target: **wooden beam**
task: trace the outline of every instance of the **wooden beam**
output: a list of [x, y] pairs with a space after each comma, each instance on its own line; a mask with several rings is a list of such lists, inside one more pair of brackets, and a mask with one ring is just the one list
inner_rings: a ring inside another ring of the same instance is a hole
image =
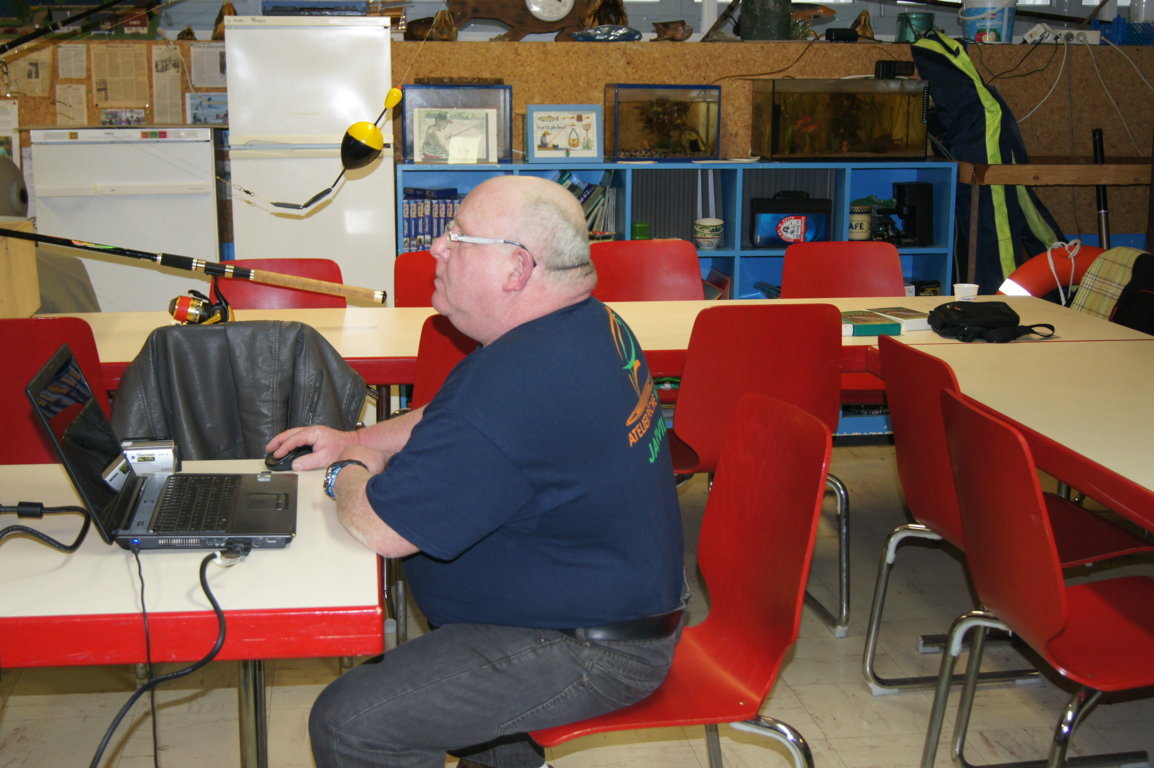
[[1151, 168], [1149, 164], [1110, 163], [1102, 164], [997, 164], [993, 165], [959, 162], [959, 181], [966, 184], [975, 183], [982, 185], [1068, 186], [1121, 185], [1149, 185], [1151, 181]]

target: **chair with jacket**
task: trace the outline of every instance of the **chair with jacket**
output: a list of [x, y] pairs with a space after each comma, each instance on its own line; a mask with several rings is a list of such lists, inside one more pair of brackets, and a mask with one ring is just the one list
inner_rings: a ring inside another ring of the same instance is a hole
[[109, 400], [95, 340], [90, 326], [83, 319], [71, 317], [21, 318], [0, 319], [0, 356], [5, 361], [0, 370], [0, 394], [5, 431], [4, 440], [0, 442], [0, 464], [55, 463], [59, 461], [58, 454], [37, 418], [25, 394], [25, 388], [44, 364], [62, 344], [67, 344], [75, 355], [98, 401], [107, 414], [109, 410]]
[[[258, 283], [246, 279], [218, 278], [210, 295], [214, 302], [218, 299], [216, 287], [234, 309], [344, 308], [348, 305], [346, 299], [340, 296]], [[237, 259], [226, 263], [239, 267], [310, 278], [338, 284], [344, 282], [338, 262], [324, 258], [258, 258], [254, 259]]]
[[[833, 432], [839, 419], [840, 312], [830, 304], [778, 304], [771, 302], [744, 304], [721, 302], [698, 313], [691, 332], [670, 437], [674, 469], [679, 475], [714, 471], [723, 445], [724, 429], [740, 396], [750, 391], [768, 394], [799, 406], [816, 416]], [[849, 604], [849, 546], [848, 491], [838, 477], [827, 475], [827, 485], [837, 499], [838, 565], [839, 602], [836, 614], [811, 598], [813, 606], [839, 637], [847, 635]]]
[[248, 321], [203, 325], [167, 326], [154, 330], [122, 378], [112, 409], [113, 426], [121, 437], [176, 440], [185, 459], [247, 459], [264, 457], [267, 440], [289, 427], [321, 424], [344, 430], [355, 428], [367, 393], [364, 381], [314, 328], [300, 323], [285, 321]]
[[[1154, 578], [1144, 575], [1126, 575], [1065, 582], [1059, 533], [1052, 525], [1029, 446], [1015, 427], [964, 395], [949, 391], [940, 396], [971, 574], [982, 608], [962, 614], [955, 622], [943, 657], [922, 760], [923, 768], [933, 767], [956, 659], [967, 634], [974, 633], [965, 683], [960, 696], [954, 735], [954, 761], [967, 766], [964, 756], [966, 732], [975, 694], [974, 673], [981, 661], [983, 635], [989, 627], [1012, 631], [1062, 677], [1078, 686], [1057, 721], [1046, 764], [1050, 768], [1065, 767], [1072, 735], [1105, 692], [1135, 691], [1154, 687]], [[1147, 765], [1145, 751], [1077, 758], [1084, 765]]]
[[798, 633], [831, 447], [830, 429], [812, 415], [777, 398], [755, 393], [742, 396], [732, 409], [713, 486], [707, 500], [697, 550], [697, 560], [709, 592], [709, 611], [704, 621], [684, 629], [667, 678], [653, 694], [638, 703], [599, 717], [532, 733], [533, 738], [547, 748], [577, 737], [609, 731], [704, 724], [709, 767], [723, 767], [718, 724], [722, 723], [779, 740], [787, 746], [798, 766], [814, 766], [808, 745], [794, 728], [759, 712]]
[[[942, 392], [959, 392], [957, 381], [949, 365], [932, 355], [889, 337], [879, 338], [881, 367], [888, 393], [898, 475], [912, 522], [897, 527], [889, 534], [882, 551], [863, 651], [863, 672], [874, 694], [933, 687], [937, 678], [932, 675], [887, 678], [878, 674], [875, 668], [881, 625], [890, 577], [902, 544], [914, 540], [945, 544], [968, 558], [968, 547], [958, 503], [958, 494], [948, 452], [946, 428], [941, 409]], [[1153, 550], [1148, 542], [1053, 493], [1043, 495], [1044, 509], [1058, 538], [1059, 555], [1063, 568], [1086, 564], [1121, 555]], [[982, 673], [982, 682], [1003, 682], [1034, 674], [1031, 669], [1013, 671]]]

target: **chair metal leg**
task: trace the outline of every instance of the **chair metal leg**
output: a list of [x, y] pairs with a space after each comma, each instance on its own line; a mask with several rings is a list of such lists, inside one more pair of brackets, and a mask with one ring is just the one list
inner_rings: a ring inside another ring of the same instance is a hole
[[760, 715], [753, 720], [731, 723], [735, 729], [770, 737], [785, 745], [790, 751], [794, 759], [794, 763], [797, 768], [814, 768], [814, 760], [808, 744], [799, 732], [793, 726], [768, 716]]
[[[866, 635], [863, 653], [863, 672], [873, 695], [896, 693], [902, 690], [921, 689], [933, 687], [939, 679], [937, 675], [890, 678], [880, 677], [875, 670], [876, 654], [889, 578], [897, 555], [898, 547], [909, 538], [937, 542], [942, 541], [941, 537], [923, 524], [914, 523], [900, 526], [892, 531], [883, 548]], [[1025, 669], [979, 673], [979, 683], [1036, 682], [1039, 678], [1036, 670]], [[942, 635], [943, 639], [937, 650], [941, 650], [948, 640], [948, 636]], [[959, 674], [952, 677], [955, 684], [963, 679]]]
[[385, 582], [384, 586], [386, 607], [389, 617], [394, 618], [395, 628], [395, 641], [398, 646], [407, 641], [407, 608], [406, 593], [401, 562], [395, 558], [386, 558], [384, 562]]
[[836, 637], [845, 637], [848, 633], [850, 593], [849, 556], [849, 509], [848, 490], [840, 479], [831, 474], [826, 477], [827, 491], [834, 493], [837, 504], [836, 518], [838, 534], [839, 562], [838, 566], [839, 600], [838, 614], [836, 616], [810, 593], [806, 593], [806, 601], [818, 614], [823, 620], [833, 628]]
[[949, 644], [943, 653], [921, 761], [921, 768], [933, 768], [948, 701], [950, 688], [954, 678], [954, 669], [966, 634], [975, 627], [1004, 626], [991, 615], [982, 611], [970, 611], [958, 617], [951, 627]]
[[1097, 702], [1100, 692], [1089, 688], [1080, 688], [1068, 703], [1059, 720], [1047, 760], [1016, 761], [987, 766], [975, 766], [965, 759], [964, 746], [977, 685], [986, 632], [992, 629], [1009, 630], [1004, 624], [985, 611], [972, 611], [958, 618], [951, 631], [948, 652], [943, 655], [942, 668], [922, 758], [922, 768], [932, 768], [948, 695], [949, 683], [945, 682], [947, 674], [952, 677], [952, 670], [964, 641], [964, 635], [972, 629], [980, 629], [974, 637], [959, 701], [953, 741], [953, 759], [956, 765], [966, 768], [1102, 768], [1106, 766], [1123, 766], [1133, 768], [1149, 766], [1146, 753], [1140, 751], [1079, 757], [1067, 759], [1066, 755], [1072, 733]]
[[723, 768], [723, 762], [721, 750], [720, 739], [718, 724], [714, 723], [705, 724], [706, 743], [708, 762], [709, 768]]

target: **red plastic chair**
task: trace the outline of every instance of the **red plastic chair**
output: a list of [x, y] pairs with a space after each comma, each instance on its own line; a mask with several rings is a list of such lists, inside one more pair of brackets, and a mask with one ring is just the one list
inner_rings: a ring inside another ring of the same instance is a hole
[[394, 305], [398, 307], [426, 307], [432, 305], [431, 299], [433, 295], [436, 261], [429, 250], [405, 252], [397, 254], [394, 264], [394, 284], [393, 295]]
[[795, 243], [787, 247], [783, 263], [781, 298], [882, 297], [902, 297], [906, 294], [899, 252], [893, 244], [880, 241], [826, 241], [818, 242]]
[[[841, 352], [840, 314], [836, 306], [825, 304], [778, 304], [771, 302], [737, 305], [723, 302], [699, 312], [691, 332], [670, 437], [675, 473], [714, 472], [722, 447], [725, 427], [740, 396], [748, 392], [766, 393], [796, 405], [815, 415], [832, 430], [836, 429], [840, 412], [838, 363]], [[840, 479], [830, 475], [826, 482], [836, 495], [839, 545], [839, 607], [837, 617], [816, 601], [813, 606], [841, 637], [848, 629], [849, 589], [848, 493]]]
[[479, 345], [476, 341], [457, 330], [445, 316], [436, 314], [426, 319], [423, 325], [420, 338], [410, 407], [415, 408], [426, 404], [432, 399], [456, 364]]
[[597, 241], [591, 244], [591, 257], [599, 276], [593, 296], [603, 301], [704, 300], [704, 290], [696, 248], [691, 242], [678, 239], [655, 239], [649, 240]]
[[667, 679], [657, 691], [639, 703], [608, 714], [567, 725], [533, 732], [532, 737], [547, 748], [584, 735], [619, 730], [705, 724], [710, 767], [722, 768], [718, 723], [727, 723], [784, 741], [799, 765], [814, 765], [808, 747], [796, 729], [758, 712], [797, 636], [830, 453], [830, 429], [815, 417], [783, 401], [760, 394], [747, 394], [735, 405], [712, 490], [708, 498], [699, 540], [697, 560], [711, 597], [708, 615], [701, 623], [684, 629]]
[[[898, 474], [913, 523], [899, 526], [890, 533], [883, 548], [864, 645], [863, 672], [874, 693], [934, 686], [937, 676], [885, 678], [876, 674], [875, 659], [889, 579], [900, 545], [911, 538], [929, 542], [943, 542], [968, 555], [949, 456], [941, 407], [941, 393], [959, 391], [952, 369], [940, 359], [889, 337], [879, 338], [881, 368], [886, 382]], [[1147, 542], [1054, 494], [1046, 494], [1043, 502], [1057, 534], [1063, 567], [1070, 567], [1133, 552], [1154, 551]], [[1005, 681], [1035, 674], [1031, 671], [1016, 670], [981, 675], [981, 681]]]
[[[1065, 765], [1069, 742], [1076, 728], [1104, 693], [1154, 687], [1154, 578], [1133, 575], [1068, 585], [1063, 578], [1060, 536], [1052, 526], [1029, 447], [1014, 427], [965, 396], [948, 391], [941, 398], [972, 578], [984, 610], [966, 612], [955, 621], [942, 665], [921, 765], [932, 767], [949, 694], [953, 668], [967, 633], [977, 629], [959, 705], [954, 738], [955, 762], [963, 766], [966, 731], [975, 693], [974, 672], [981, 661], [982, 636], [989, 627], [1012, 631], [1058, 673], [1080, 686], [1060, 715], [1046, 763], [1053, 768]], [[1081, 758], [1096, 765], [1146, 762], [1146, 752]]]
[[69, 344], [106, 415], [110, 412], [108, 394], [92, 329], [83, 319], [69, 317], [0, 319], [0, 357], [6, 362], [0, 369], [0, 401], [3, 405], [4, 440], [0, 442], [0, 464], [59, 463], [59, 457], [27, 399], [24, 389], [42, 366], [62, 344]]
[[[786, 249], [783, 267], [781, 298], [791, 298], [905, 297], [905, 289], [899, 252], [893, 244], [878, 241], [797, 242]], [[862, 404], [886, 403], [884, 383], [872, 373], [853, 371], [842, 374], [841, 399], [843, 403]]]
[[[220, 291], [234, 309], [344, 308], [348, 305], [345, 297], [253, 282], [249, 280], [230, 278], [219, 278]], [[237, 259], [227, 263], [240, 267], [310, 278], [335, 283], [343, 283], [340, 265], [333, 260], [321, 258], [259, 258], [255, 259]], [[209, 294], [213, 300], [217, 300], [215, 286]]]

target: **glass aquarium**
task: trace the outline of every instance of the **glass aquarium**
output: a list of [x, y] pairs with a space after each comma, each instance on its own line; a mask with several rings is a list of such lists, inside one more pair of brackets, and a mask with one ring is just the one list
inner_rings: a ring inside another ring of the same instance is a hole
[[751, 140], [752, 153], [768, 160], [869, 160], [925, 159], [927, 155], [926, 115], [928, 100], [924, 82], [915, 80], [820, 80], [782, 79], [753, 81]]
[[611, 84], [606, 87], [606, 145], [612, 148], [613, 160], [706, 160], [719, 158], [720, 86], [704, 85], [663, 85]]

